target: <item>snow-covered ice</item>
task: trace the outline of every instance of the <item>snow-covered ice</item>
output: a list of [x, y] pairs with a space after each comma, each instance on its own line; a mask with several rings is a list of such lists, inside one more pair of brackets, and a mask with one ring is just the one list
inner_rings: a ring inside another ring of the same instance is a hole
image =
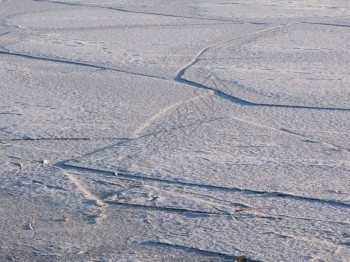
[[234, 261], [237, 256], [244, 256], [250, 261], [348, 261], [350, 237], [350, 4], [348, 0], [294, 1], [268, 0], [207, 1], [113, 0], [0, 0], [0, 9], [0, 257], [0, 261]]

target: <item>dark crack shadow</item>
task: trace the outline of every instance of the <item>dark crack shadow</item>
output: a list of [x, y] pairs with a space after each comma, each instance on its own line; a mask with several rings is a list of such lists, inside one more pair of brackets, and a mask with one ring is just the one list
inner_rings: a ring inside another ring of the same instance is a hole
[[191, 253], [195, 253], [203, 255], [210, 257], [213, 257], [226, 259], [232, 261], [242, 261], [257, 262], [259, 261], [249, 259], [243, 260], [237, 260], [239, 259], [243, 259], [243, 257], [241, 256], [237, 256], [226, 254], [225, 254], [218, 252], [208, 251], [196, 248], [186, 246], [182, 245], [171, 244], [159, 241], [155, 242], [156, 241], [146, 241], [141, 244], [146, 245], [160, 247], [167, 248], [171, 248]]

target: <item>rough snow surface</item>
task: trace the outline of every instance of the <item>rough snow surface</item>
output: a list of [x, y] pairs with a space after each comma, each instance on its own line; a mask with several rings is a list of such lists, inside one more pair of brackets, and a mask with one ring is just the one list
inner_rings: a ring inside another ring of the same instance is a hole
[[350, 3], [346, 0], [301, 1], [259, 0], [216, 1], [100, 0], [96, 1], [68, 0], [1, 0], [0, 5], [0, 232], [0, 261], [234, 261], [237, 256], [244, 256], [250, 261], [347, 261], [350, 256], [350, 130]]

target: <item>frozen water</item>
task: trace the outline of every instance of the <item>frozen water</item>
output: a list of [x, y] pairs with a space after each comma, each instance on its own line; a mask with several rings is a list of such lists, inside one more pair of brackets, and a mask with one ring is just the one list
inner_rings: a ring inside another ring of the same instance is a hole
[[0, 202], [0, 261], [232, 261], [240, 255], [251, 261], [347, 261], [350, 256], [349, 242], [350, 168], [350, 71], [349, 30], [350, 6], [347, 0], [303, 1], [257, 0], [231, 1], [91, 0], [1, 0], [0, 5]]

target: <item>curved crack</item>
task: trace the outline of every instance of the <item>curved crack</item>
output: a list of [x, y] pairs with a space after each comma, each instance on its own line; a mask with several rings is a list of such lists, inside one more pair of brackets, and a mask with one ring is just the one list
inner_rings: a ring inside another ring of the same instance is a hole
[[52, 62], [58, 63], [67, 64], [85, 67], [98, 69], [101, 70], [109, 70], [118, 72], [123, 73], [134, 75], [151, 78], [163, 80], [166, 80], [166, 78], [157, 76], [144, 74], [140, 73], [113, 68], [97, 65], [82, 62], [78, 62], [60, 59], [57, 59], [45, 57], [36, 56], [27, 54], [8, 52], [4, 51], [0, 51], [0, 55], [7, 55], [20, 57], [37, 60]]

